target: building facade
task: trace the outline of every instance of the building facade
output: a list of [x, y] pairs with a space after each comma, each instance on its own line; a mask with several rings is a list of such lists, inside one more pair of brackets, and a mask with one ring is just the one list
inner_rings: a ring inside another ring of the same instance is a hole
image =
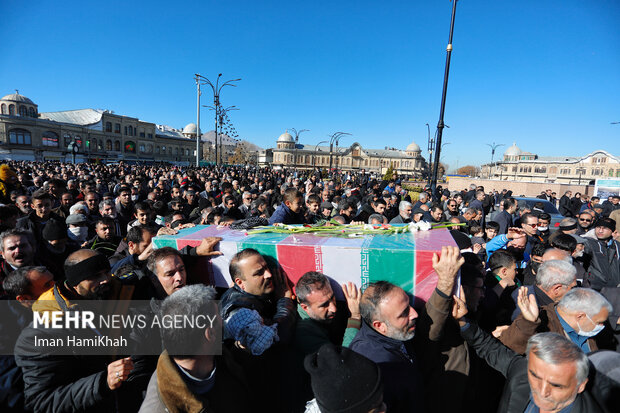
[[110, 111], [95, 109], [84, 109], [54, 112], [39, 112], [37, 105], [25, 96], [15, 93], [3, 97], [0, 101], [0, 159], [41, 161], [52, 160], [69, 161], [73, 158], [68, 148], [71, 142], [75, 142], [79, 148], [76, 157], [76, 162], [116, 161], [122, 160], [142, 162], [167, 162], [187, 165], [195, 159], [195, 142], [181, 131], [165, 126], [143, 121], [136, 118], [116, 114]]
[[279, 167], [306, 169], [321, 168], [335, 168], [345, 170], [360, 170], [373, 171], [384, 174], [390, 166], [400, 175], [406, 175], [414, 177], [421, 177], [427, 170], [427, 163], [421, 155], [421, 148], [413, 141], [405, 150], [393, 149], [368, 149], [356, 142], [348, 147], [334, 147], [331, 154], [329, 146], [307, 145], [296, 143], [294, 138], [286, 131], [277, 139], [276, 148], [272, 148], [272, 165]]
[[514, 143], [506, 151], [503, 156], [503, 160], [481, 166], [481, 174], [483, 178], [511, 181], [520, 181], [571, 184], [593, 184], [597, 178], [620, 178], [620, 158], [600, 149], [581, 157], [546, 157], [523, 151]]

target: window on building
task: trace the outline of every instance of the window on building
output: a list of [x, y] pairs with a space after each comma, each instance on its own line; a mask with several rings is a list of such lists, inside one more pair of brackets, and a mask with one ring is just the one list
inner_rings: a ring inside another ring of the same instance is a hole
[[613, 171], [614, 173], [613, 169], [609, 169], [609, 176], [612, 177], [613, 177]]
[[153, 134], [152, 133], [148, 133], [147, 135], [148, 139], [153, 139]]
[[617, 169], [616, 172], [616, 177], [620, 177], [620, 169]]
[[155, 153], [158, 154], [160, 153], [160, 148], [161, 147], [157, 146], [155, 148]]
[[126, 126], [124, 126], [124, 135], [127, 135], [128, 133], [128, 127]]
[[115, 123], [114, 132], [120, 134], [121, 132], [121, 127], [120, 123]]
[[108, 121], [108, 122], [105, 123], [105, 131], [108, 132], [112, 132], [112, 123]]
[[75, 141], [78, 145], [81, 148], [83, 144], [82, 139], [79, 135], [76, 135], [75, 137]]
[[118, 152], [120, 152], [121, 148], [121, 144], [119, 140], [116, 140], [114, 144], [114, 150]]
[[152, 153], [153, 151], [153, 145], [151, 144], [147, 144], [146, 149], [147, 153]]
[[70, 135], [68, 134], [64, 134], [63, 139], [65, 148], [66, 146], [67, 148], [72, 139]]
[[9, 115], [14, 116], [15, 114], [15, 106], [14, 104], [10, 104], [9, 107]]
[[28, 115], [27, 107], [23, 105], [20, 105], [19, 108], [19, 115], [23, 117], [27, 117]]
[[13, 129], [9, 131], [9, 143], [19, 145], [31, 145], [31, 135], [29, 131], [24, 129]]
[[103, 150], [103, 141], [101, 138], [98, 142], [98, 150], [101, 151]]
[[146, 148], [144, 144], [140, 144], [139, 147], [139, 149], [141, 153], [145, 153], [146, 152]]
[[136, 151], [135, 142], [131, 141], [126, 141], [124, 147], [124, 152], [127, 153], [135, 153]]
[[86, 151], [90, 151], [91, 143], [91, 141], [90, 140], [86, 140]]
[[34, 118], [35, 116], [36, 118], [36, 114], [35, 111], [33, 107], [30, 107], [29, 110], [29, 116]]
[[42, 133], [42, 146], [54, 147], [58, 147], [59, 143], [59, 136], [55, 133], [51, 131], [46, 131]]
[[112, 151], [112, 141], [108, 139], [106, 142], [106, 151]]
[[187, 149], [184, 151], [186, 152], [185, 155], [188, 156], [190, 155], [190, 151], [191, 150]]
[[546, 166], [536, 166], [534, 170], [536, 174], [537, 173], [546, 173]]
[[139, 136], [143, 138], [145, 137], [145, 132], [143, 128], [140, 128], [139, 132]]
[[0, 113], [4, 115], [5, 114], [7, 114], [7, 108], [6, 104], [2, 103], [4, 104], [1, 104], [0, 109]]

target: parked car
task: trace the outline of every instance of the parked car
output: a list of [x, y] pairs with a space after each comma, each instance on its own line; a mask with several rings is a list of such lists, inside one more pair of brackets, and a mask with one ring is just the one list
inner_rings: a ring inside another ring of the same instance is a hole
[[551, 221], [549, 227], [552, 232], [558, 229], [560, 224], [560, 221], [566, 217], [561, 215], [555, 206], [550, 202], [546, 200], [535, 198], [515, 197], [514, 199], [517, 201], [520, 209], [525, 206], [526, 206], [533, 210], [536, 204], [542, 204], [542, 210], [551, 216]]

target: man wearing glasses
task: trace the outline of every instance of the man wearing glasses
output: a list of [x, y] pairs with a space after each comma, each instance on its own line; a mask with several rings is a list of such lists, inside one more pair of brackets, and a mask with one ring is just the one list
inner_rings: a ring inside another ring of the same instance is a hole
[[584, 211], [584, 212], [580, 213], [579, 217], [578, 218], [578, 226], [577, 230], [576, 235], [580, 235], [580, 236], [586, 233], [592, 228], [593, 222], [594, 219], [590, 213]]

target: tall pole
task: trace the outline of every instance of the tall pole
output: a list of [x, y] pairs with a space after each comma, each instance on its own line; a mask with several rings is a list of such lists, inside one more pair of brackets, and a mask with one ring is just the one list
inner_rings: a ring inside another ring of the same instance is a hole
[[432, 174], [430, 169], [432, 164], [433, 145], [434, 143], [432, 139], [431, 138], [430, 131], [430, 127], [429, 123], [426, 123], [427, 128], [428, 132], [428, 144], [427, 149], [429, 153], [428, 170], [428, 183], [430, 187], [431, 180], [431, 176]]
[[435, 162], [433, 166], [433, 170], [430, 188], [432, 197], [436, 198], [436, 192], [438, 169], [440, 160], [441, 144], [444, 125], [444, 119], [445, 105], [447, 90], [449, 74], [450, 63], [452, 48], [453, 33], [454, 27], [457, 0], [453, 0], [453, 3], [449, 37], [449, 41], [447, 47], [447, 52], [443, 86], [439, 119], [437, 127], [437, 137], [435, 151]]
[[314, 153], [313, 156], [313, 170], [316, 166], [316, 153], [318, 149], [318, 146], [324, 143], [326, 143], [329, 141], [320, 141], [315, 147]]
[[214, 134], [215, 156], [215, 161], [216, 167], [219, 163], [218, 152], [218, 127], [219, 103], [218, 103], [216, 98], [214, 98], [215, 116]]
[[336, 146], [338, 146], [338, 142], [341, 137], [345, 135], [351, 135], [350, 133], [340, 132], [336, 132], [330, 136], [330, 147], [329, 168], [331, 173], [332, 166], [332, 162], [333, 146], [334, 142], [336, 142]]
[[200, 155], [201, 149], [200, 142], [201, 144], [200, 129], [200, 99], [201, 93], [200, 84], [201, 86], [200, 79], [200, 75], [196, 73], [195, 78], [197, 86], [197, 120], [196, 143], [196, 167], [200, 167]]

